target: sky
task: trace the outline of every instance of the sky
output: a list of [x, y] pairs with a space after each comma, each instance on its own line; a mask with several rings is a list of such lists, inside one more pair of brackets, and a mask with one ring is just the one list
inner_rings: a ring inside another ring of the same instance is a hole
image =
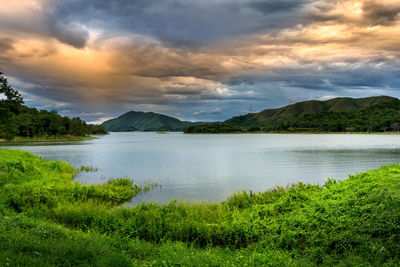
[[56, 110], [63, 115], [73, 117], [78, 116], [88, 122], [99, 123], [131, 110], [156, 112], [191, 121], [218, 121], [248, 113], [251, 104], [253, 112], [311, 99], [325, 100], [339, 96], [358, 97], [385, 95], [400, 97], [400, 0], [228, 0], [1, 0], [0, 19], [0, 67], [13, 87], [21, 92], [27, 105], [39, 109]]

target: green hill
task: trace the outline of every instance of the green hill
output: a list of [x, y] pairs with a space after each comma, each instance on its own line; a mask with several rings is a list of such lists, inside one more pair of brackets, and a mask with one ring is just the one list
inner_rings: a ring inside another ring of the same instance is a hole
[[373, 97], [355, 99], [351, 98], [336, 98], [326, 101], [321, 101], [313, 100], [300, 102], [280, 108], [274, 109], [267, 109], [257, 113], [251, 113], [246, 115], [234, 117], [224, 122], [231, 125], [248, 127], [251, 126], [260, 126], [258, 127], [273, 126], [291, 120], [297, 119], [307, 114], [313, 114], [321, 112], [340, 112], [364, 108], [379, 104], [386, 103], [396, 99], [396, 98], [385, 96], [379, 96]]
[[399, 131], [400, 113], [400, 99], [393, 99], [392, 101], [356, 109], [339, 112], [327, 111], [310, 114], [306, 114], [299, 118], [287, 121], [276, 126], [282, 129], [288, 129], [292, 130], [301, 129], [309, 129], [328, 132], [341, 132], [345, 131], [349, 132], [353, 131], [360, 132], [376, 132]]
[[130, 111], [116, 118], [103, 122], [102, 124], [108, 131], [112, 131], [116, 132], [121, 131], [180, 131], [186, 126], [194, 124], [190, 122], [181, 121], [178, 119], [168, 116], [156, 113], [150, 112], [144, 112]]
[[267, 132], [279, 131], [290, 132], [345, 132], [375, 132], [398, 131], [400, 122], [400, 100], [396, 98], [384, 96], [383, 96], [356, 99], [350, 98], [337, 98], [326, 101], [318, 101], [314, 100], [301, 102], [276, 109], [267, 109], [258, 113], [251, 113], [243, 116], [239, 116], [229, 119], [222, 123], [207, 124], [184, 127], [184, 133], [222, 133], [266, 131]]

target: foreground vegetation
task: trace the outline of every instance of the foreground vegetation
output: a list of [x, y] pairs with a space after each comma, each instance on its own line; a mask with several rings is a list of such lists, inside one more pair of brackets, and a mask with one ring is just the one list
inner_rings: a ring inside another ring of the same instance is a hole
[[[8, 85], [8, 81], [0, 71], [0, 94], [4, 94], [7, 99], [0, 100], [0, 138], [4, 138], [8, 140], [19, 140], [37, 139], [51, 139], [51, 141], [58, 141], [58, 139], [72, 139], [65, 137], [72, 136], [76, 139], [80, 139], [77, 137], [84, 137], [91, 134], [106, 134], [107, 132], [103, 126], [95, 125], [88, 125], [78, 117], [70, 119], [71, 118], [60, 116], [54, 109], [53, 111], [39, 110], [25, 106], [21, 94]], [[18, 139], [14, 137], [23, 137]]]
[[278, 265], [282, 266], [299, 265], [400, 265], [400, 165], [392, 165], [353, 176], [343, 181], [328, 180], [324, 186], [300, 184], [286, 188], [279, 187], [262, 193], [241, 192], [232, 196], [221, 204], [173, 202], [164, 205], [153, 203], [142, 204], [134, 207], [119, 206], [147, 188], [136, 185], [128, 179], [112, 179], [102, 185], [83, 185], [72, 180], [77, 170], [65, 162], [47, 161], [27, 152], [10, 150], [0, 150], [0, 244], [0, 265], [21, 265], [42, 266], [65, 265], [119, 266], [142, 265], [222, 265], [229, 266]]

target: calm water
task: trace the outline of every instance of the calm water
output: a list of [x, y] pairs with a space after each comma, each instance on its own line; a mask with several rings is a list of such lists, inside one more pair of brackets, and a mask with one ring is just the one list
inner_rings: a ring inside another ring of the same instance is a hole
[[48, 145], [41, 144], [33, 145], [13, 146], [8, 148], [27, 150], [49, 160], [64, 160], [76, 166], [87, 165], [98, 167], [100, 171], [93, 173], [85, 173], [75, 179], [88, 183], [102, 182], [111, 177], [131, 177], [138, 183], [153, 181], [162, 184], [160, 188], [136, 197], [132, 202], [133, 204], [151, 200], [165, 202], [172, 198], [189, 200], [220, 201], [239, 190], [263, 191], [278, 185], [285, 186], [292, 183], [301, 182], [322, 184], [328, 177], [342, 179], [351, 174], [391, 163], [400, 163], [400, 135], [306, 135], [294, 134], [290, 135], [278, 134], [204, 135], [186, 135], [179, 133], [160, 134], [152, 133], [113, 133], [96, 140]]

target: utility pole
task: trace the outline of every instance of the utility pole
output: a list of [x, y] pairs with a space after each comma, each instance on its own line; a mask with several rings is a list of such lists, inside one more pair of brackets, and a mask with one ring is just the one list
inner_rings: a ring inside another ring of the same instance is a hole
[[250, 110], [249, 108], [251, 114], [252, 112], [252, 105], [250, 103]]

